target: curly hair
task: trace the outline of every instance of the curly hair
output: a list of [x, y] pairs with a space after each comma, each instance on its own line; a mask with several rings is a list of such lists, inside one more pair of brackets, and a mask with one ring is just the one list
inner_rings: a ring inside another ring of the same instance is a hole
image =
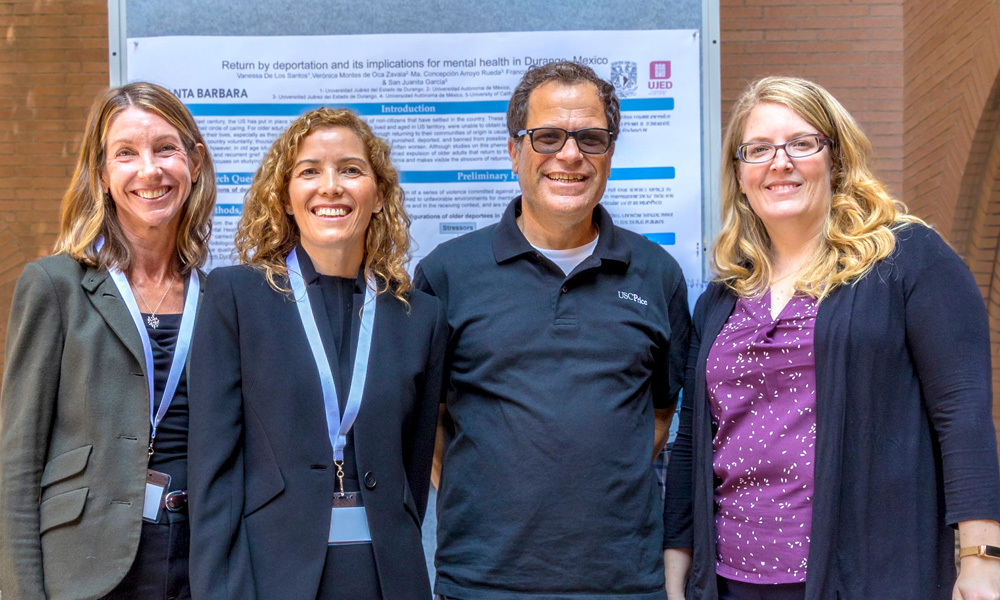
[[737, 149], [742, 140], [746, 123], [753, 108], [762, 103], [780, 104], [793, 111], [834, 143], [829, 147], [833, 166], [831, 207], [823, 228], [823, 244], [794, 283], [795, 290], [821, 301], [837, 287], [860, 279], [879, 261], [890, 255], [895, 247], [895, 229], [909, 223], [924, 223], [918, 218], [907, 214], [905, 205], [891, 196], [886, 186], [875, 178], [869, 165], [872, 146], [860, 127], [842, 105], [825, 88], [804, 79], [772, 76], [759, 79], [748, 86], [734, 105], [722, 147], [721, 184], [722, 229], [714, 242], [713, 259], [718, 279], [743, 298], [764, 293], [771, 280], [770, 237], [762, 221], [754, 212], [737, 179]]
[[613, 85], [597, 76], [590, 67], [569, 61], [558, 61], [539, 66], [534, 66], [528, 69], [516, 87], [508, 104], [507, 117], [507, 126], [510, 137], [516, 139], [519, 149], [521, 140], [517, 136], [517, 132], [524, 129], [527, 122], [530, 96], [533, 91], [545, 83], [554, 82], [564, 85], [573, 85], [591, 83], [596, 87], [605, 113], [608, 128], [612, 133], [612, 143], [617, 139], [620, 125], [620, 103]]
[[[165, 88], [151, 83], [135, 82], [103, 92], [95, 101], [88, 115], [87, 124], [74, 174], [62, 201], [60, 231], [53, 251], [57, 253], [65, 253], [84, 264], [95, 267], [115, 268], [127, 273], [132, 269], [134, 251], [120, 224], [115, 203], [110, 194], [104, 191], [101, 178], [105, 169], [107, 139], [112, 122], [127, 109], [136, 108], [159, 116], [177, 130], [190, 160], [200, 162], [200, 172], [183, 207], [175, 244], [180, 274], [185, 275], [193, 269], [201, 267], [207, 259], [216, 197], [216, 179], [213, 164], [205, 142], [192, 116], [180, 100]], [[97, 251], [97, 240], [103, 237], [105, 241], [101, 249]]]
[[405, 266], [409, 258], [409, 218], [404, 209], [404, 195], [397, 172], [390, 160], [390, 146], [374, 134], [366, 123], [350, 110], [321, 107], [302, 115], [275, 141], [265, 156], [244, 199], [243, 213], [238, 225], [235, 243], [240, 262], [262, 269], [269, 285], [278, 292], [289, 292], [278, 279], [287, 279], [286, 257], [295, 247], [301, 237], [298, 225], [285, 211], [290, 201], [288, 190], [293, 166], [305, 138], [316, 131], [343, 126], [353, 132], [363, 144], [374, 172], [378, 194], [383, 203], [383, 210], [373, 214], [366, 233], [365, 246], [365, 267], [380, 280], [376, 293], [388, 291], [404, 303], [412, 286]]

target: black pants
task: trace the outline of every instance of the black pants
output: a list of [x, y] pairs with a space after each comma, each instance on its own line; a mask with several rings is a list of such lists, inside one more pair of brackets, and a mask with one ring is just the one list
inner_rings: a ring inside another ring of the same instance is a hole
[[718, 577], [719, 600], [803, 600], [805, 596], [805, 583], [777, 584], [757, 584], [738, 581]]
[[143, 522], [141, 535], [136, 557], [124, 578], [103, 600], [189, 600], [191, 596], [188, 579], [189, 523], [185, 513], [173, 513], [167, 514], [165, 510], [158, 523]]
[[372, 545], [367, 543], [363, 544], [331, 545], [327, 547], [326, 561], [316, 600], [382, 600]]

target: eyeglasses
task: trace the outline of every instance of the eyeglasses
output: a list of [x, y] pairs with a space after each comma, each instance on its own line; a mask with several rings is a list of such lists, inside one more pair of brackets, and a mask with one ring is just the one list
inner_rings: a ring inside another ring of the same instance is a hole
[[778, 149], [783, 149], [789, 158], [804, 158], [819, 153], [826, 145], [832, 148], [834, 141], [821, 134], [817, 133], [799, 136], [792, 139], [783, 144], [774, 144], [766, 142], [748, 142], [739, 145], [737, 149], [737, 158], [745, 163], [756, 164], [768, 162], [774, 159]]
[[531, 146], [535, 152], [542, 154], [551, 154], [559, 152], [569, 138], [575, 139], [579, 150], [586, 154], [603, 154], [607, 152], [612, 142], [612, 130], [597, 128], [588, 128], [570, 131], [554, 127], [543, 127], [517, 131], [517, 138], [528, 135]]

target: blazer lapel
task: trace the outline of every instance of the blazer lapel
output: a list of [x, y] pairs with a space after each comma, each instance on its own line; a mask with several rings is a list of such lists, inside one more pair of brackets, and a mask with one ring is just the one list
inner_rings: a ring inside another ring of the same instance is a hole
[[[377, 415], [384, 402], [367, 390], [374, 385], [377, 376], [374, 372], [377, 363], [375, 356], [379, 349], [379, 323], [387, 317], [382, 297], [387, 294], [378, 294], [374, 302], [378, 306], [372, 328], [372, 336], [366, 381], [362, 393], [362, 404], [353, 427], [354, 435], [354, 450], [360, 478], [364, 471], [361, 466], [366, 458], [376, 454], [380, 445], [377, 440], [380, 433], [379, 427], [368, 427], [368, 416]], [[360, 312], [365, 303], [366, 291], [366, 281], [362, 272], [355, 287], [351, 319], [350, 363], [352, 367], [352, 387], [358, 383], [353, 380], [353, 373], [359, 344], [361, 321]], [[369, 453], [369, 441], [373, 444], [371, 453]], [[374, 409], [369, 405], [374, 404], [378, 406]]]
[[[360, 334], [361, 320], [361, 311], [366, 299], [367, 284], [363, 270], [358, 278], [353, 296], [351, 340], [349, 357], [352, 370], [355, 363]], [[380, 314], [383, 321], [386, 317], [385, 312], [388, 306], [384, 297], [392, 293], [388, 292], [376, 295], [374, 303], [378, 306], [372, 326], [372, 335], [368, 365], [368, 374], [365, 388], [368, 388], [367, 382], [372, 380], [372, 370], [376, 362], [374, 358], [379, 349], [380, 336], [378, 332], [380, 319]]]
[[145, 372], [146, 367], [141, 339], [126, 305], [119, 292], [107, 269], [88, 268], [81, 282], [82, 287], [87, 291], [91, 302], [111, 329], [136, 358]]
[[[200, 269], [197, 269], [200, 284], [199, 293], [196, 306], [196, 317], [200, 308], [201, 302], [205, 294], [205, 285], [207, 277], [206, 273]], [[189, 351], [185, 363], [185, 376], [189, 375], [189, 373], [191, 362], [191, 354]], [[184, 279], [184, 297], [187, 298], [189, 279]]]

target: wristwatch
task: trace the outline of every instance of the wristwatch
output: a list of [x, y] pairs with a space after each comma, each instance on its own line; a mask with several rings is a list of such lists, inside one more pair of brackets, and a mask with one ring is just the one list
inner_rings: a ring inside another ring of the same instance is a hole
[[1000, 547], [989, 545], [980, 545], [976, 546], [962, 547], [959, 552], [959, 558], [964, 558], [970, 556], [974, 556], [997, 559], [1000, 560]]

